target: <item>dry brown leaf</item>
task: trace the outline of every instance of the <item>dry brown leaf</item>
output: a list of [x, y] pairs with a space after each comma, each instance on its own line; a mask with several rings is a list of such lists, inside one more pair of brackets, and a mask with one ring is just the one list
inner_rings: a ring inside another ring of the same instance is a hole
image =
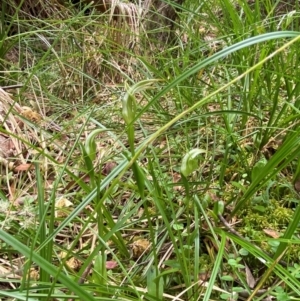
[[143, 216], [144, 212], [144, 208], [140, 207], [138, 210], [137, 215], [136, 215], [139, 219]]
[[38, 280], [39, 278], [39, 271], [35, 270], [37, 269], [31, 268], [30, 271], [30, 279], [34, 280]]
[[4, 158], [11, 157], [9, 156], [13, 155], [13, 150], [14, 152], [15, 147], [11, 139], [6, 137], [2, 135], [0, 135], [0, 156]]
[[[66, 265], [71, 269], [75, 270], [79, 268], [81, 265], [79, 260], [74, 257], [72, 257], [66, 261]], [[61, 259], [65, 259], [68, 254], [66, 251], [62, 251], [59, 255], [59, 256]]]
[[246, 264], [244, 264], [245, 266], [246, 277], [247, 283], [248, 285], [251, 289], [255, 287], [256, 281], [253, 276], [250, 269], [249, 268]]
[[298, 179], [294, 182], [294, 187], [297, 192], [300, 192], [300, 178]]
[[14, 170], [15, 172], [26, 171], [33, 169], [34, 169], [34, 166], [32, 164], [28, 164], [24, 163], [26, 164], [21, 164], [15, 167]]
[[263, 229], [264, 233], [265, 233], [269, 236], [273, 238], [278, 238], [280, 237], [280, 233], [277, 232], [277, 231], [270, 229]]
[[68, 253], [64, 251], [61, 251], [59, 255], [59, 258], [64, 259], [67, 255]]
[[[203, 271], [199, 273], [198, 278], [200, 280], [204, 282], [209, 280], [211, 275], [210, 274], [208, 271]], [[201, 285], [201, 282], [200, 283]]]

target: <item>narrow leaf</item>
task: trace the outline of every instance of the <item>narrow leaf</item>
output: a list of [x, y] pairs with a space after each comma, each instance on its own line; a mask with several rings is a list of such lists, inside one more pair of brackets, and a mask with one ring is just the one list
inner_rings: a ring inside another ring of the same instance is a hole
[[0, 238], [8, 244], [12, 246], [15, 250], [19, 252], [29, 259], [30, 255], [33, 261], [44, 270], [51, 275], [55, 277], [71, 291], [78, 295], [81, 300], [90, 301], [95, 301], [92, 295], [91, 295], [84, 289], [72, 280], [62, 273], [57, 274], [58, 268], [54, 266], [40, 256], [36, 253], [31, 251], [28, 247], [20, 242], [15, 238], [1, 229], [0, 230]]

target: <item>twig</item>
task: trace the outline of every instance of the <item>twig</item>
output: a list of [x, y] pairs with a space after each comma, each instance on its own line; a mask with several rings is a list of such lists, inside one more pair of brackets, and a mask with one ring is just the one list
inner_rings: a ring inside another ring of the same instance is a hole
[[4, 86], [0, 86], [1, 89], [6, 90], [19, 88], [23, 87], [23, 84], [15, 84], [17, 85]]
[[220, 214], [218, 214], [218, 217], [220, 221], [221, 221], [228, 231], [242, 239], [243, 239], [245, 238], [241, 236], [236, 230], [231, 227], [224, 217]]

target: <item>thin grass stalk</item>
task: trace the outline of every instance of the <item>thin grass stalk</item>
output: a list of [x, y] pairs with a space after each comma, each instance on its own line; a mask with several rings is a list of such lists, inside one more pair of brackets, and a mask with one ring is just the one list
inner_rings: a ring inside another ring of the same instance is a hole
[[211, 273], [210, 280], [208, 284], [207, 289], [204, 296], [202, 300], [205, 301], [209, 301], [210, 299], [211, 294], [213, 290], [213, 287], [215, 283], [217, 277], [220, 271], [223, 258], [224, 250], [225, 252], [226, 237], [225, 233], [221, 233], [221, 240], [218, 252], [218, 254], [215, 260], [213, 269]]
[[[34, 67], [32, 71], [27, 78], [24, 84], [24, 87], [28, 86], [33, 77], [38, 73], [37, 71], [43, 68], [41, 68], [42, 64], [48, 64], [47, 60], [49, 56], [50, 53], [52, 52], [56, 53], [54, 50], [58, 43], [62, 40], [63, 40], [63, 37], [68, 35], [67, 32], [67, 27], [66, 27], [58, 34], [56, 34], [56, 37], [51, 45], [47, 45], [47, 50], [45, 53]], [[60, 66], [61, 67], [61, 71], [63, 74], [66, 79], [67, 75], [64, 67], [60, 61], [59, 67]], [[75, 17], [73, 21], [68, 24], [70, 26], [77, 21]], [[40, 32], [42, 33], [45, 31], [43, 30]]]
[[[38, 227], [39, 244], [45, 241], [47, 237], [47, 226], [46, 219], [47, 211], [45, 207], [44, 183], [40, 170], [40, 163], [35, 163], [35, 169], [37, 185], [38, 195], [39, 217], [39, 229]], [[53, 240], [52, 240], [39, 250], [40, 256], [46, 260], [47, 262], [51, 263], [52, 257], [53, 244]], [[43, 269], [43, 267], [40, 267], [40, 281], [46, 283], [50, 283], [50, 276], [48, 272]], [[41, 292], [49, 295], [50, 297], [51, 291], [46, 290]], [[47, 300], [47, 298], [43, 298], [43, 300]]]
[[[218, 59], [242, 48], [264, 41], [281, 37], [296, 37], [285, 44], [265, 58], [225, 85], [205, 97], [188, 109], [178, 115], [145, 140], [136, 150], [135, 154], [129, 161], [125, 160], [109, 175], [102, 181], [101, 190], [103, 190], [109, 183], [112, 180], [110, 187], [104, 192], [101, 203], [107, 198], [115, 186], [120, 180], [128, 168], [130, 168], [144, 150], [165, 131], [178, 121], [191, 112], [207, 103], [210, 98], [222, 91], [226, 89], [233, 84], [282, 51], [300, 39], [299, 33], [291, 32], [282, 32], [278, 33], [265, 34], [259, 37], [251, 38], [245, 41], [240, 42], [225, 49], [214, 55], [210, 58], [204, 60], [204, 61], [197, 64], [189, 70], [185, 72], [171, 83], [153, 98], [136, 117], [137, 118], [153, 104], [157, 100], [166, 93], [173, 87], [181, 82], [181, 81], [200, 70], [210, 63]], [[84, 208], [95, 196], [97, 192], [95, 188], [83, 201], [77, 209]], [[75, 215], [74, 212], [68, 216], [56, 230], [54, 233], [58, 233], [66, 224], [70, 222]], [[118, 176], [113, 180], [114, 175]], [[116, 174], [118, 170], [119, 174]]]
[[263, 286], [268, 280], [270, 276], [274, 270], [276, 265], [278, 264], [280, 260], [284, 255], [286, 251], [286, 248], [280, 255], [278, 258], [277, 257], [268, 268], [260, 279], [259, 283], [256, 286], [252, 293], [251, 293], [246, 301], [252, 301], [256, 294]]
[[[152, 180], [151, 182], [147, 182], [146, 187], [151, 193], [153, 200], [154, 205], [157, 207], [160, 214], [163, 218], [165, 228], [173, 243], [174, 249], [178, 262], [180, 266], [180, 270], [186, 287], [190, 286], [192, 282], [189, 275], [189, 270], [190, 254], [191, 250], [185, 250], [185, 245], [190, 245], [190, 242], [184, 242], [184, 238], [180, 234], [177, 238], [173, 233], [173, 225], [177, 223], [177, 219], [181, 216], [183, 212], [187, 217], [188, 222], [187, 227], [188, 230], [186, 236], [189, 240], [191, 236], [189, 233], [190, 229], [189, 225], [191, 224], [189, 214], [187, 211], [188, 206], [187, 202], [177, 213], [174, 207], [172, 194], [168, 190], [167, 186], [165, 187], [161, 182], [164, 177], [164, 173], [161, 169], [158, 159], [154, 150], [151, 154], [154, 159], [148, 161], [149, 169]], [[158, 255], [154, 248], [153, 252], [154, 260], [153, 260], [155, 265], [158, 266], [158, 258], [157, 257]], [[192, 297], [192, 291], [187, 289], [187, 297], [190, 298]], [[172, 222], [169, 221], [170, 217], [166, 209], [171, 210], [171, 215], [173, 218]], [[156, 163], [155, 167], [153, 163]], [[179, 249], [178, 246], [178, 242], [179, 244]]]
[[[98, 242], [100, 246], [99, 250], [99, 254], [95, 257], [95, 270], [97, 265], [98, 265], [99, 270], [95, 272], [99, 272], [101, 276], [96, 278], [100, 280], [97, 284], [98, 284], [104, 288], [106, 286], [107, 282], [106, 258], [106, 245], [101, 243], [101, 241], [98, 241]], [[97, 184], [97, 192], [95, 200], [95, 205], [97, 216], [96, 214], [98, 233], [99, 237], [104, 237], [105, 233], [104, 228], [105, 230], [105, 225], [104, 227], [105, 221], [103, 211], [103, 206], [96, 206], [100, 203], [101, 205], [101, 200], [102, 194], [100, 189], [101, 185], [101, 177], [99, 177], [99, 180]], [[102, 296], [101, 292], [98, 296]]]
[[163, 127], [168, 127], [169, 123], [175, 123], [184, 116], [192, 112], [203, 105], [212, 97], [219, 94], [221, 91], [225, 90], [233, 84], [237, 82], [253, 71], [262, 66], [266, 62], [299, 40], [299, 32], [284, 31], [286, 32], [274, 32], [265, 34], [247, 39], [243, 41], [237, 43], [226, 48], [199, 62], [176, 78], [170, 83], [160, 92], [136, 115], [136, 119], [139, 119], [142, 114], [149, 110], [150, 107], [155, 103], [164, 95], [178, 84], [192, 75], [198, 72], [207, 66], [215, 62], [220, 59], [228, 56], [232, 53], [237, 52], [237, 51], [251, 46], [257, 44], [271, 40], [275, 39], [286, 38], [290, 37], [294, 38], [282, 46], [265, 58], [232, 80], [228, 83], [219, 88], [196, 103], [188, 109], [178, 115], [171, 121]]
[[57, 276], [58, 280], [64, 285], [72, 292], [78, 295], [77, 296], [83, 300], [89, 301], [93, 301], [97, 300], [84, 289], [76, 283], [70, 278], [62, 273], [58, 274], [57, 271], [57, 267], [51, 264], [38, 254], [20, 242], [15, 238], [11, 235], [5, 232], [4, 230], [0, 229], [0, 238], [15, 249], [18, 252], [22, 254], [26, 257], [30, 259], [45, 270], [48, 274], [53, 276]]
[[[30, 287], [30, 276], [32, 264], [32, 257], [35, 251], [34, 250], [38, 241], [40, 244], [45, 241], [47, 237], [46, 232], [46, 222], [45, 217], [46, 219], [45, 201], [44, 196], [43, 181], [40, 172], [40, 168], [39, 163], [35, 163], [36, 180], [37, 182], [38, 198], [37, 198], [39, 209], [39, 225], [36, 234], [33, 239], [31, 243], [31, 252], [25, 265], [24, 266], [23, 274], [24, 276], [22, 280], [20, 289], [21, 291], [25, 289], [25, 282], [27, 282], [27, 287]], [[45, 260], [50, 263], [52, 256], [52, 241], [49, 241], [45, 246], [45, 247], [40, 249], [40, 256]], [[40, 268], [40, 280], [46, 283], [50, 281], [50, 275], [44, 270], [42, 266]], [[46, 294], [50, 293], [47, 289], [42, 292]], [[48, 244], [50, 244], [51, 249], [47, 249]], [[26, 292], [29, 293], [29, 291]]]
[[[194, 243], [193, 241], [194, 249], [194, 254], [193, 263], [194, 261], [193, 278], [194, 282], [199, 278], [200, 272], [200, 258], [201, 254], [200, 241], [201, 234], [200, 231], [201, 227], [200, 218], [200, 213], [196, 204], [194, 203], [193, 207], [194, 211], [194, 230], [193, 237]], [[196, 292], [199, 288], [197, 287], [196, 289], [195, 287], [192, 295], [195, 296]]]
[[[11, 21], [8, 27], [5, 32], [3, 29], [6, 26], [5, 13], [7, 10], [7, 5], [6, 1], [2, 1], [1, 19], [2, 29], [2, 33], [0, 41], [0, 59], [4, 59], [4, 57], [6, 53], [14, 44], [14, 42], [11, 42], [13, 43], [9, 45], [7, 41], [8, 34], [10, 31], [13, 25], [13, 21], [12, 23]], [[18, 14], [22, 5], [25, 0], [21, 0], [19, 5], [18, 5], [12, 18], [14, 20], [18, 18]]]
[[[152, 177], [152, 182], [146, 181], [146, 187], [150, 192], [153, 199], [153, 202], [158, 210], [159, 213], [162, 218], [164, 227], [166, 230], [173, 245], [175, 254], [178, 259], [178, 262], [180, 266], [180, 270], [186, 287], [189, 287], [191, 283], [189, 276], [189, 262], [185, 256], [183, 252], [184, 248], [184, 243], [183, 239], [181, 235], [177, 237], [173, 230], [173, 226], [177, 221], [184, 211], [185, 207], [176, 212], [174, 206], [173, 201], [171, 196], [167, 199], [163, 197], [163, 192], [167, 190], [163, 188], [159, 183], [158, 178], [163, 178], [163, 172], [162, 174], [158, 165], [156, 172], [160, 172], [157, 177], [152, 164], [149, 164], [150, 173]], [[168, 212], [167, 214], [166, 202], [169, 206], [169, 209], [173, 217], [171, 221]], [[188, 290], [187, 293], [189, 297], [192, 293]], [[165, 192], [167, 196], [169, 192]], [[154, 261], [157, 261], [157, 257]]]
[[240, 209], [254, 194], [258, 190], [265, 185], [266, 182], [277, 174], [281, 170], [285, 167], [289, 165], [294, 159], [298, 157], [300, 149], [299, 145], [300, 139], [298, 138], [299, 132], [295, 132], [290, 136], [288, 138], [267, 163], [264, 168], [255, 178], [242, 197], [235, 205], [234, 209], [231, 213], [231, 216], [234, 216]]
[[[298, 229], [300, 221], [300, 207], [299, 202], [289, 224], [282, 238], [288, 240], [289, 240], [294, 236]], [[275, 260], [276, 260], [281, 257], [284, 253], [287, 247], [287, 242], [281, 242], [276, 251], [273, 257], [274, 259]]]
[[[204, 104], [211, 96], [216, 94], [224, 89], [224, 86], [214, 93], [203, 99], [192, 107], [186, 111], [176, 117], [170, 122], [163, 127], [157, 132], [153, 135], [148, 138], [141, 146], [138, 150], [133, 158], [129, 162], [125, 161], [116, 169], [120, 171], [119, 177], [117, 174], [117, 179], [119, 179], [125, 171], [137, 158], [142, 151], [143, 147], [145, 149], [149, 143], [155, 140], [161, 133], [169, 128], [173, 124], [178, 120], [183, 117], [190, 112], [194, 110], [198, 107]], [[71, 221], [73, 217], [89, 203], [94, 197], [95, 189], [85, 200], [82, 204], [83, 205], [77, 209], [71, 216], [67, 217], [61, 226], [60, 229], [63, 227], [63, 224], [66, 224]], [[253, 70], [263, 62], [260, 62], [247, 71], [239, 77], [234, 80], [225, 86], [230, 86], [234, 82], [235, 82], [240, 78]], [[101, 201], [105, 199], [109, 192], [114, 186], [113, 184], [109, 190], [104, 194]], [[101, 190], [107, 184], [101, 182]], [[279, 51], [285, 49], [289, 45], [284, 45]], [[113, 179], [113, 174], [112, 176], [107, 178], [107, 182]], [[190, 75], [190, 72], [185, 72], [184, 76]], [[172, 83], [179, 83], [178, 78]], [[268, 59], [273, 56], [270, 56], [265, 59], [266, 61]], [[169, 85], [165, 90], [165, 92], [169, 89]], [[115, 179], [112, 184], [116, 183]], [[183, 76], [179, 79], [183, 80]], [[198, 71], [194, 69], [194, 72]], [[292, 40], [294, 41], [290, 43], [292, 43], [296, 40]], [[276, 53], [272, 54], [275, 55]]]
[[[290, 273], [287, 269], [283, 267], [279, 264], [274, 264], [276, 261], [257, 247], [249, 242], [231, 233], [227, 232], [226, 236], [245, 249], [254, 256], [259, 259], [261, 263], [269, 267], [273, 265], [274, 267], [273, 271], [281, 280], [293, 290], [295, 294], [299, 295], [300, 293], [300, 283], [298, 279]], [[224, 232], [221, 230], [216, 228], [216, 232], [219, 233]]]
[[[207, 103], [211, 97], [216, 95], [238, 81], [273, 57], [287, 48], [291, 45], [300, 40], [300, 36], [298, 32], [277, 32], [275, 33], [269, 33], [261, 36], [248, 39], [231, 46], [215, 54], [211, 57], [204, 60], [185, 72], [179, 77], [174, 80], [158, 94], [142, 109], [140, 113], [136, 115], [136, 119], [140, 118], [141, 115], [162, 96], [182, 81], [205, 67], [209, 64], [238, 50], [261, 42], [278, 38], [294, 37], [294, 38], [279, 48], [261, 61], [254, 65], [231, 81], [213, 92], [196, 103], [191, 107], [179, 114], [149, 137], [137, 148], [134, 156], [129, 161], [125, 160], [120, 163], [101, 183], [101, 191], [110, 184], [110, 187], [105, 191], [101, 200], [98, 205], [99, 207], [106, 198], [107, 198], [114, 188], [119, 182], [126, 171], [137, 160], [141, 153], [163, 133], [178, 121], [188, 114]], [[97, 189], [94, 189], [81, 203], [76, 210], [69, 215], [54, 232], [53, 235], [55, 235], [67, 224], [87, 205], [93, 200], [97, 193]], [[50, 236], [48, 239], [52, 239]], [[47, 243], [47, 239], [46, 241], [43, 243]]]

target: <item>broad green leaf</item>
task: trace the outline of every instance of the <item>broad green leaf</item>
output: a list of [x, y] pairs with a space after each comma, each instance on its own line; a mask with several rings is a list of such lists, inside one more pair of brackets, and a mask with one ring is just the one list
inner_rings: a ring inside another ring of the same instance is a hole
[[243, 248], [242, 247], [239, 251], [239, 254], [242, 256], [248, 256], [249, 253], [248, 250], [247, 250]]
[[232, 281], [235, 279], [231, 276], [229, 275], [225, 275], [220, 278], [224, 281]]
[[161, 277], [159, 277], [157, 268], [153, 266], [151, 266], [147, 274], [147, 290], [149, 294], [150, 295], [155, 296], [160, 300], [164, 299], [163, 298], [163, 278]]
[[100, 251], [95, 258], [95, 260], [92, 278], [94, 283], [100, 285], [107, 283], [107, 279], [106, 262], [106, 257], [105, 253], [104, 256]]

